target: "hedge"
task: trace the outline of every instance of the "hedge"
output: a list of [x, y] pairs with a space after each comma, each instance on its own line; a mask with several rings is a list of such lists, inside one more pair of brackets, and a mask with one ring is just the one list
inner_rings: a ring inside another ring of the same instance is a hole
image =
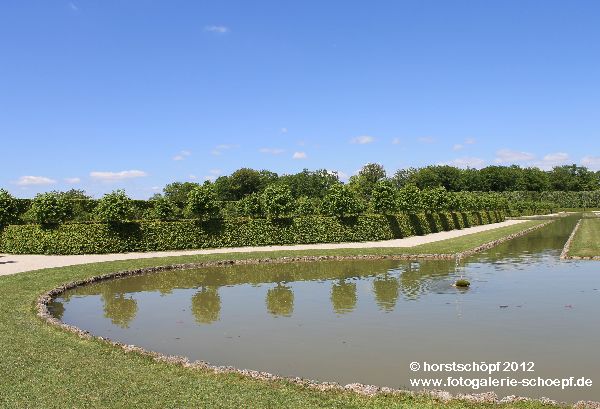
[[0, 234], [0, 252], [17, 254], [80, 254], [155, 251], [247, 246], [369, 241], [394, 239], [503, 221], [506, 215], [502, 211], [481, 212], [452, 212], [401, 214], [391, 216], [377, 215], [364, 215], [342, 219], [334, 217], [312, 216], [270, 220], [266, 219], [238, 218], [206, 221], [194, 220], [166, 221], [144, 221], [120, 224], [92, 223], [66, 223], [53, 228], [32, 224], [7, 226]]

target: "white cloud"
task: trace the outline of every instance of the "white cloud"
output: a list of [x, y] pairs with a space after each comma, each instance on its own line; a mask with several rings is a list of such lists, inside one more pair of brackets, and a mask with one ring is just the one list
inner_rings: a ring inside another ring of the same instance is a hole
[[220, 25], [210, 25], [204, 27], [204, 31], [209, 32], [211, 32], [219, 34], [225, 34], [229, 32], [230, 31], [228, 27]]
[[455, 144], [452, 149], [454, 150], [452, 151], [459, 151], [463, 149], [464, 147], [464, 145], [460, 144]]
[[353, 144], [368, 144], [374, 142], [375, 138], [373, 136], [363, 135], [361, 136], [359, 136], [352, 138], [350, 142]]
[[41, 176], [22, 176], [14, 183], [20, 186], [43, 185], [48, 185], [55, 184], [56, 180], [47, 177]]
[[496, 157], [495, 162], [499, 164], [506, 163], [510, 163], [530, 161], [536, 157], [533, 154], [525, 152], [519, 151], [515, 151], [508, 149], [502, 149], [496, 152]]
[[476, 143], [476, 139], [474, 138], [469, 138], [465, 139], [464, 143], [469, 145], [474, 144]]
[[193, 174], [192, 174], [191, 174], [188, 176], [190, 180], [195, 180], [199, 178], [195, 175]]
[[182, 150], [176, 155], [172, 158], [173, 160], [178, 161], [184, 160], [186, 158], [191, 155], [191, 151], [186, 150]]
[[72, 184], [76, 184], [81, 182], [81, 179], [77, 177], [74, 177], [70, 178], [64, 178], [65, 182]]
[[72, 3], [74, 2], [69, 2], [68, 4], [69, 8], [73, 11], [78, 11], [79, 9], [76, 4]]
[[401, 139], [397, 137], [395, 138], [393, 138], [392, 143], [392, 144], [397, 145], [401, 143]]
[[211, 154], [216, 156], [221, 155], [224, 151], [239, 148], [239, 145], [235, 144], [220, 144], [215, 147], [211, 152]]
[[458, 158], [446, 163], [441, 163], [441, 165], [447, 165], [454, 166], [460, 168], [482, 168], [485, 164], [485, 160], [480, 158], [470, 157], [464, 157], [462, 158]]
[[417, 140], [422, 143], [430, 144], [435, 142], [435, 139], [431, 137], [419, 137]]
[[292, 159], [296, 159], [297, 160], [302, 159], [306, 159], [307, 157], [306, 153], [304, 152], [294, 152]]
[[281, 133], [287, 133], [288, 131], [289, 130], [285, 127], [282, 127], [280, 130]]
[[581, 160], [581, 164], [584, 166], [589, 168], [593, 170], [600, 170], [600, 156], [588, 156], [590, 155], [583, 157]]
[[286, 151], [284, 149], [276, 148], [262, 148], [258, 150], [260, 151], [259, 152], [267, 154], [276, 155], [278, 155]]
[[127, 170], [129, 171], [112, 172], [108, 172], [94, 171], [90, 173], [90, 177], [95, 180], [107, 182], [138, 178], [147, 176], [146, 172], [138, 170]]

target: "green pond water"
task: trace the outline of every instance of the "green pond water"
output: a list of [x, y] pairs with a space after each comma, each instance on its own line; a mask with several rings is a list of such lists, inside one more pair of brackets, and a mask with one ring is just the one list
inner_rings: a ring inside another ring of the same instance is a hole
[[[559, 254], [577, 219], [567, 217], [528, 235], [462, 261], [341, 261], [233, 266], [167, 272], [106, 281], [67, 291], [50, 305], [51, 311], [64, 322], [117, 341], [172, 355], [180, 355], [212, 363], [345, 384], [354, 382], [419, 390], [424, 386], [411, 386], [411, 379], [439, 379], [447, 383], [429, 389], [444, 389], [452, 392], [477, 393], [493, 390], [501, 396], [512, 395], [553, 398], [561, 401], [600, 400], [600, 264], [592, 262], [559, 261]], [[424, 364], [499, 362], [527, 363], [515, 371], [483, 372], [423, 372]], [[514, 379], [521, 383], [514, 386], [479, 387], [455, 386], [446, 382], [449, 376], [458, 379]], [[580, 387], [533, 386], [532, 379], [561, 379], [570, 377], [591, 379], [593, 385]], [[472, 282], [468, 290], [457, 289], [451, 284], [462, 275]], [[421, 370], [413, 372], [408, 368], [411, 362], [420, 363]]]

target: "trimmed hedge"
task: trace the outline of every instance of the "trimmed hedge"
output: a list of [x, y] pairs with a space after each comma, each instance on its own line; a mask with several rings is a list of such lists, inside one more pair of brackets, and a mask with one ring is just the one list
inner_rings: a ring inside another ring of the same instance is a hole
[[244, 218], [204, 221], [197, 220], [167, 221], [146, 221], [118, 224], [94, 223], [68, 223], [51, 228], [32, 224], [7, 226], [0, 234], [0, 251], [15, 254], [85, 254], [172, 250], [269, 245], [302, 244], [332, 242], [351, 242], [394, 239], [502, 221], [506, 218], [502, 211], [489, 212], [451, 212], [400, 214], [391, 216], [377, 215], [365, 215], [342, 219], [334, 217], [312, 216], [273, 220]]

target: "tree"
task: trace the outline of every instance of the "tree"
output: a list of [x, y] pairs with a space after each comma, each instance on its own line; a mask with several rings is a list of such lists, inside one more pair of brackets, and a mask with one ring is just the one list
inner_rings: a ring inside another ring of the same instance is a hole
[[294, 306], [294, 295], [292, 289], [288, 286], [278, 283], [276, 287], [271, 288], [267, 291], [266, 300], [267, 309], [269, 313], [275, 316], [284, 316], [288, 317], [292, 315]]
[[292, 213], [294, 206], [294, 199], [291, 193], [289, 186], [282, 184], [273, 185], [267, 186], [261, 195], [261, 203], [267, 217], [274, 218], [289, 215]]
[[268, 185], [274, 183], [278, 178], [277, 174], [269, 171], [259, 171], [248, 168], [242, 168], [232, 173], [230, 176], [220, 176], [215, 182], [215, 191], [219, 200], [230, 201], [234, 201], [239, 200], [250, 194], [260, 192]]
[[29, 213], [32, 219], [36, 222], [43, 225], [50, 224], [58, 224], [62, 223], [68, 219], [70, 215], [70, 208], [66, 199], [58, 193], [53, 192], [39, 194], [33, 199]]
[[219, 212], [219, 208], [217, 204], [216, 195], [214, 188], [211, 184], [206, 184], [204, 185], [198, 186], [189, 192], [187, 200], [187, 211], [192, 215], [199, 218], [208, 218], [216, 216]]
[[70, 200], [90, 200], [93, 198], [92, 197], [86, 194], [84, 190], [80, 189], [72, 189], [63, 192], [57, 191], [52, 192], [55, 193], [61, 196], [65, 199]]
[[397, 189], [393, 186], [391, 182], [379, 181], [375, 186], [371, 194], [371, 200], [370, 202], [372, 210], [377, 213], [388, 214], [392, 214], [396, 212], [398, 207], [397, 200]]
[[374, 163], [369, 163], [364, 165], [357, 175], [352, 176], [349, 181], [349, 186], [359, 194], [363, 198], [368, 200], [377, 182], [386, 178], [386, 172], [382, 165]]
[[407, 184], [401, 189], [397, 192], [398, 198], [398, 206], [399, 210], [410, 212], [415, 212], [421, 210], [423, 206], [421, 198], [421, 192], [419, 188], [413, 184]]
[[397, 170], [392, 178], [392, 182], [394, 183], [396, 187], [401, 188], [410, 183], [414, 184], [414, 176], [418, 170], [412, 167], [407, 169], [401, 169]]
[[150, 214], [151, 217], [158, 220], [170, 220], [174, 219], [177, 213], [177, 207], [172, 200], [166, 197], [159, 196], [161, 197], [156, 197], [151, 200], [152, 208]]
[[311, 198], [320, 198], [324, 197], [327, 191], [332, 185], [340, 183], [337, 173], [322, 169], [315, 171], [310, 171], [305, 168], [302, 172], [289, 175], [284, 175], [279, 178], [279, 183], [287, 184], [290, 188], [292, 194], [296, 199], [303, 196]]
[[117, 190], [104, 195], [98, 202], [98, 204], [95, 210], [95, 216], [98, 221], [109, 223], [124, 223], [129, 221], [133, 218], [134, 212], [133, 202], [126, 194], [124, 190]]
[[166, 185], [163, 189], [163, 194], [165, 198], [176, 204], [180, 207], [183, 207], [187, 201], [188, 196], [189, 192], [201, 185], [194, 182], [174, 182]]
[[0, 189], [0, 228], [8, 225], [16, 221], [18, 217], [18, 209], [17, 200], [7, 191], [3, 189]]
[[323, 213], [328, 215], [342, 217], [355, 215], [361, 212], [365, 208], [348, 186], [340, 184], [338, 185], [333, 185], [329, 190], [323, 201]]

